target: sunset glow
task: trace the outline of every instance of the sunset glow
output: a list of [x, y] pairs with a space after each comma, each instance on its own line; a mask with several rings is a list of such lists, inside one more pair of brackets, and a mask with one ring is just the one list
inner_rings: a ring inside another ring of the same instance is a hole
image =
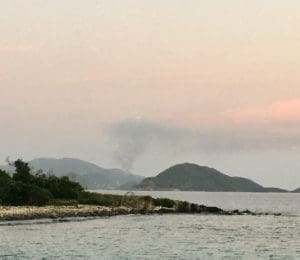
[[[210, 151], [187, 147], [188, 152], [180, 153], [182, 147], [171, 140], [166, 148], [163, 140], [149, 144], [133, 164], [133, 171], [141, 174], [150, 175], [172, 162], [193, 160], [201, 164], [214, 164], [222, 170], [253, 178], [263, 183], [274, 173], [274, 185], [289, 187], [300, 181], [300, 164], [297, 158], [300, 146], [297, 141], [300, 133], [300, 47], [300, 2], [292, 0], [216, 1], [181, 1], [177, 0], [153, 1], [130, 0], [126, 1], [31, 1], [10, 0], [1, 4], [0, 15], [0, 95], [1, 145], [0, 158], [24, 156], [26, 160], [38, 156], [77, 157], [89, 160], [104, 166], [120, 167], [113, 157], [116, 147], [110, 129], [121, 123], [135, 120], [143, 125], [173, 128], [175, 132], [187, 130], [186, 135], [176, 136], [177, 140], [193, 132], [197, 141], [205, 134], [207, 140], [211, 140]], [[255, 164], [266, 155], [265, 165], [254, 173], [239, 166], [232, 166], [234, 161], [245, 161], [248, 155], [248, 164]], [[271, 153], [267, 154], [260, 146], [247, 150], [251, 143], [257, 143], [270, 133]], [[216, 145], [215, 135], [220, 136], [220, 132], [233, 138], [228, 146], [228, 152]], [[280, 157], [284, 161], [274, 170], [270, 165], [273, 159]], [[288, 167], [289, 179], [282, 180], [282, 165]], [[158, 158], [163, 148], [169, 149], [164, 159]], [[157, 158], [157, 166], [151, 167]]]

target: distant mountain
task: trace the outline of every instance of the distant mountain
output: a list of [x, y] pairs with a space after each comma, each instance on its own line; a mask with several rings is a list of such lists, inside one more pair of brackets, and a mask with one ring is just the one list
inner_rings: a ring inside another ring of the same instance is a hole
[[[80, 183], [84, 188], [91, 189], [115, 189], [120, 187], [118, 186], [126, 185], [127, 183], [134, 184], [132, 185], [139, 183], [143, 178], [143, 177], [131, 174], [127, 172], [123, 171], [119, 169], [108, 169], [102, 168], [92, 163], [77, 159], [69, 158], [58, 159], [46, 158], [38, 158], [28, 162], [33, 171], [43, 170], [41, 171], [58, 176], [68, 176], [72, 179]], [[4, 166], [0, 168], [12, 173], [14, 169], [8, 166]]]
[[300, 193], [300, 188], [297, 189], [291, 192], [296, 193]]
[[252, 192], [285, 192], [284, 190], [273, 188], [266, 188], [248, 179], [240, 177], [231, 177], [220, 172], [212, 168], [189, 163], [185, 163], [176, 165], [162, 172], [155, 177], [146, 178], [139, 184], [135, 186], [137, 189], [150, 190], [173, 190], [196, 191], [229, 191]]

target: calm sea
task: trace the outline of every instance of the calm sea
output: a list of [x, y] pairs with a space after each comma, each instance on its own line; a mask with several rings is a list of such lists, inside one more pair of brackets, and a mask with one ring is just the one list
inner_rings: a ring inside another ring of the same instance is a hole
[[[242, 193], [179, 192], [137, 192], [137, 194], [147, 194], [157, 197], [166, 197], [194, 202], [229, 209], [247, 209], [259, 212], [282, 212], [284, 216], [224, 216], [202, 215], [186, 215], [182, 214], [141, 216], [137, 215], [90, 219], [78, 219], [65, 222], [57, 222], [50, 220], [44, 220], [9, 222], [0, 222], [0, 258], [7, 259], [159, 259], [300, 259], [300, 194]], [[124, 191], [100, 191], [102, 192], [124, 194]]]

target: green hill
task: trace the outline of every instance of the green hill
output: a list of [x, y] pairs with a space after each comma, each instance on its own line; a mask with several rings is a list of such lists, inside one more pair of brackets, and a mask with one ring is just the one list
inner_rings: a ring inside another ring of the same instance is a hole
[[172, 190], [195, 191], [229, 191], [252, 192], [266, 192], [279, 191], [274, 188], [266, 188], [248, 179], [240, 177], [231, 177], [220, 172], [212, 168], [189, 163], [185, 163], [176, 165], [162, 172], [155, 177], [145, 178], [140, 184], [136, 186], [137, 189], [150, 190]]

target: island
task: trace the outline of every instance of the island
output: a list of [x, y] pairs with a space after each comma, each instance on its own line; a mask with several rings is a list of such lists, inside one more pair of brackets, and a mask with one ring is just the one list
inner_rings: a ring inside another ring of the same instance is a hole
[[170, 190], [193, 191], [229, 192], [287, 192], [286, 190], [275, 188], [267, 188], [249, 179], [240, 177], [232, 177], [220, 172], [216, 169], [191, 163], [184, 163], [182, 164], [178, 164], [167, 169], [154, 177], [145, 178], [140, 184], [134, 186], [134, 189], [143, 190]]
[[220, 208], [201, 205], [184, 201], [173, 200], [166, 198], [153, 198], [149, 196], [137, 196], [131, 192], [121, 195], [103, 194], [85, 191], [79, 183], [72, 181], [67, 176], [59, 177], [39, 172], [32, 175], [29, 164], [19, 159], [10, 164], [15, 168], [15, 172], [11, 175], [0, 169], [0, 220], [18, 220], [48, 218], [85, 217], [92, 217], [122, 215], [127, 214], [146, 214], [179, 213], [215, 214], [224, 215], [250, 215], [268, 214], [266, 213], [254, 213], [247, 210], [243, 211], [236, 210], [228, 211]]

